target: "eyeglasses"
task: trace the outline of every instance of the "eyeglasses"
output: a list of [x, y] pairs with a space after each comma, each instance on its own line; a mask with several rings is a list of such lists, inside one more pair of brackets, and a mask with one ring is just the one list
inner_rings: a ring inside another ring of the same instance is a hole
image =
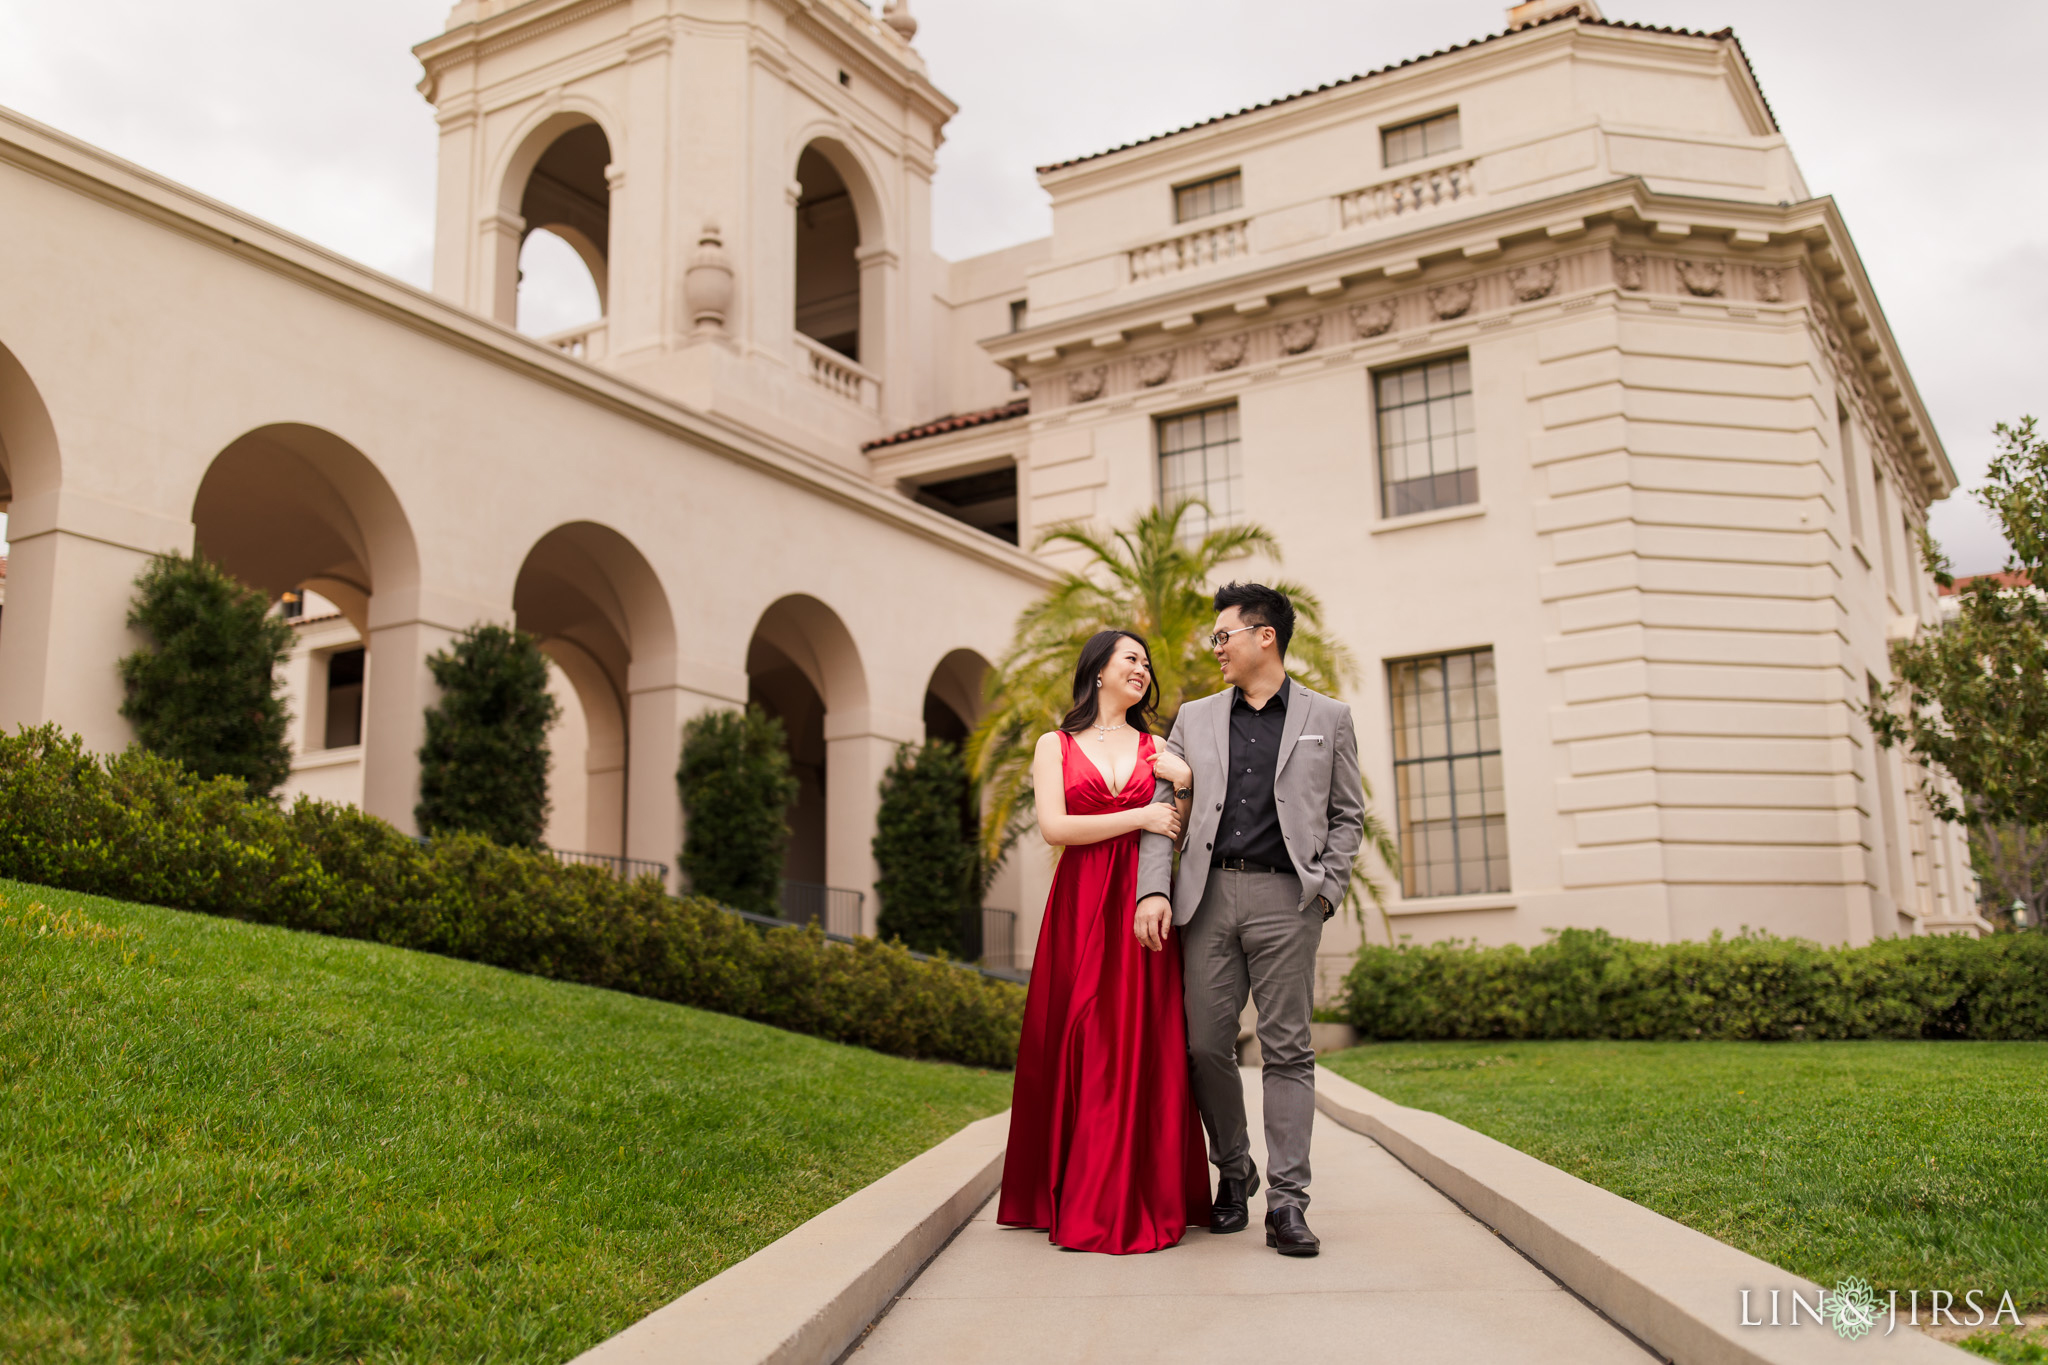
[[1227, 645], [1231, 636], [1237, 633], [1262, 628], [1256, 624], [1218, 632], [1206, 637], [1212, 648], [1221, 649]]

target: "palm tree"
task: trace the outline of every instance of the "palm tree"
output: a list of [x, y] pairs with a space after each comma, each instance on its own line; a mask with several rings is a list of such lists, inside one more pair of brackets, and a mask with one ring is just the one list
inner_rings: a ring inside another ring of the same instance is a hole
[[[1168, 728], [1183, 702], [1221, 690], [1220, 670], [1204, 638], [1214, 622], [1213, 593], [1220, 567], [1260, 555], [1277, 564], [1282, 556], [1275, 536], [1257, 524], [1215, 527], [1195, 541], [1183, 533], [1183, 522], [1199, 502], [1187, 501], [1144, 512], [1130, 527], [1103, 534], [1077, 523], [1055, 527], [1041, 537], [1037, 546], [1066, 545], [1087, 553], [1081, 570], [1065, 572], [1040, 600], [1020, 614], [1012, 648], [988, 675], [985, 715], [967, 742], [967, 758], [988, 802], [982, 837], [985, 866], [995, 868], [1032, 824], [1031, 766], [1035, 744], [1070, 708], [1073, 664], [1087, 638], [1104, 629], [1132, 629], [1148, 638], [1160, 694], [1160, 717]], [[1323, 632], [1321, 601], [1303, 586], [1277, 579], [1270, 582], [1294, 604], [1298, 619], [1289, 649], [1289, 673], [1308, 686], [1336, 697], [1357, 673], [1349, 649]], [[1368, 803], [1364, 838], [1390, 868], [1398, 866], [1398, 847]], [[1346, 904], [1356, 909], [1360, 890], [1383, 910], [1385, 889], [1360, 861]]]

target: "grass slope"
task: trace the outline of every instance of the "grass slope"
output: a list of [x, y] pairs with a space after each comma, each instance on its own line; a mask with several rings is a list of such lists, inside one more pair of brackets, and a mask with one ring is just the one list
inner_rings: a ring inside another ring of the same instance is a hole
[[0, 1360], [566, 1360], [1009, 1099], [1009, 1076], [890, 1057], [704, 1012], [354, 941], [301, 934], [0, 881]]
[[1439, 1113], [1824, 1286], [1860, 1274], [1880, 1290], [1995, 1288], [2010, 1291], [2022, 1312], [2048, 1303], [2048, 1042], [1626, 1042], [1379, 1043], [1324, 1056], [1331, 1069], [1399, 1103]]

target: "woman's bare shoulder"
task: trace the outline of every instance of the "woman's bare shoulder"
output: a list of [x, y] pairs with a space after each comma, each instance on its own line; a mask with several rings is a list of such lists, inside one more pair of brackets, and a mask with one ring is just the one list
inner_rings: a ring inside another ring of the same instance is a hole
[[1034, 752], [1038, 756], [1057, 753], [1059, 749], [1061, 731], [1054, 730], [1043, 733], [1037, 741]]

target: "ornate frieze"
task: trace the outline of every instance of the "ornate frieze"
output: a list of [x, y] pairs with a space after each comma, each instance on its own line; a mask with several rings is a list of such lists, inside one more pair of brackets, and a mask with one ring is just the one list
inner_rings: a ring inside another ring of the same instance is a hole
[[1146, 387], [1157, 387], [1171, 377], [1174, 369], [1176, 352], [1171, 350], [1153, 352], [1137, 357], [1134, 367], [1139, 383]]
[[1369, 339], [1386, 333], [1393, 326], [1396, 315], [1393, 301], [1383, 298], [1369, 302], [1352, 305], [1349, 310], [1349, 316], [1356, 338]]
[[1784, 267], [1770, 266], [1758, 266], [1753, 268], [1754, 289], [1756, 298], [1764, 302], [1781, 302], [1784, 298], [1784, 281], [1786, 273]]
[[1231, 335], [1209, 339], [1203, 343], [1204, 354], [1212, 371], [1224, 371], [1234, 368], [1244, 361], [1249, 341], [1249, 334], [1244, 331]]
[[1554, 260], [1544, 260], [1525, 266], [1515, 267], [1509, 271], [1509, 284], [1518, 301], [1531, 302], [1547, 296], [1554, 290], [1558, 279], [1558, 263]]
[[1476, 292], [1476, 281], [1468, 279], [1430, 288], [1427, 295], [1431, 311], [1438, 320], [1451, 320], [1464, 315], [1472, 306]]
[[1280, 348], [1285, 354], [1293, 355], [1302, 353], [1313, 348], [1319, 339], [1322, 321], [1321, 315], [1317, 314], [1279, 324], [1278, 331]]
[[1640, 252], [1620, 252], [1613, 256], [1614, 279], [1621, 289], [1633, 291], [1644, 290], [1646, 282], [1646, 257]]
[[1108, 368], [1104, 365], [1099, 364], [1071, 372], [1068, 377], [1068, 390], [1070, 399], [1076, 403], [1086, 403], [1100, 397], [1106, 385]]
[[1717, 297], [1723, 294], [1726, 272], [1725, 264], [1716, 260], [1679, 259], [1676, 263], [1677, 272], [1680, 280], [1690, 294], [1700, 297]]

